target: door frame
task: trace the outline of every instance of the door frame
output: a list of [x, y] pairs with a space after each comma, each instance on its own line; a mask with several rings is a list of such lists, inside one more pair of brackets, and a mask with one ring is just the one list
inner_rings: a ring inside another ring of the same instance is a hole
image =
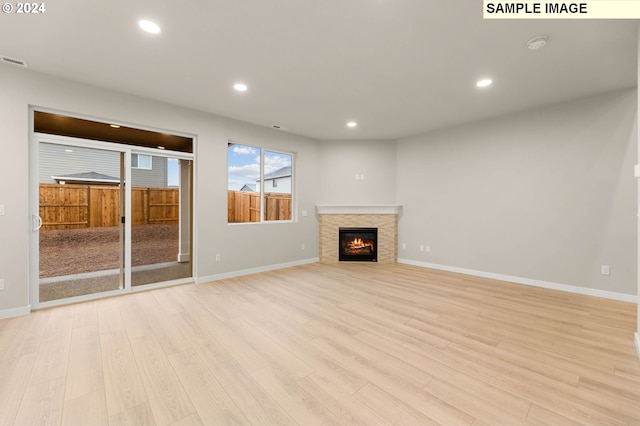
[[[146, 154], [159, 157], [175, 158], [181, 160], [189, 160], [193, 163], [195, 159], [194, 154], [107, 142], [31, 132], [30, 140], [29, 177], [29, 298], [32, 309], [43, 308], [97, 299], [149, 289], [194, 282], [195, 271], [193, 254], [191, 258], [192, 268], [191, 277], [172, 281], [135, 286], [131, 286], [131, 228], [132, 224], [130, 219], [132, 215], [131, 198], [132, 188], [128, 182], [132, 182], [131, 169], [131, 153]], [[124, 284], [121, 289], [43, 302], [39, 302], [39, 232], [38, 228], [39, 206], [39, 176], [40, 160], [39, 149], [40, 143], [48, 143], [60, 145], [76, 146], [124, 153], [124, 175], [125, 187], [124, 196], [125, 204], [124, 215], [125, 219], [123, 248], [124, 254], [122, 265]], [[190, 184], [192, 198], [194, 182], [192, 174]], [[193, 206], [190, 211], [190, 220], [193, 227]]]

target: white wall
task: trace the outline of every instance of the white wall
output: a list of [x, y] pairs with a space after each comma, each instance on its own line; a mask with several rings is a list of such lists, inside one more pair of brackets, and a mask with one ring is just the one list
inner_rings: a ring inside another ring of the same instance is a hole
[[[636, 277], [637, 283], [637, 293], [638, 297], [637, 310], [637, 330], [635, 336], [636, 349], [640, 358], [640, 269], [639, 269]], [[640, 27], [638, 30], [638, 65], [637, 69], [638, 75], [638, 81], [640, 84]], [[640, 228], [638, 228], [638, 239], [637, 241], [638, 255], [637, 262], [640, 267]], [[637, 141], [638, 147], [638, 156], [635, 163], [640, 164], [640, 132], [639, 132]], [[637, 106], [638, 110], [636, 113], [636, 121], [638, 119], [640, 111], [640, 89], [638, 92]], [[637, 184], [637, 190], [636, 197], [640, 202], [640, 184]], [[636, 224], [640, 223], [640, 205], [638, 205], [638, 216]]]
[[[397, 145], [397, 197], [405, 212], [399, 222], [399, 244], [407, 243], [407, 250], [399, 249], [399, 257], [412, 261], [430, 263], [632, 295], [637, 294], [636, 189], [633, 167], [637, 160], [637, 97], [634, 90], [628, 90], [447, 129], [400, 140]], [[600, 275], [600, 265], [610, 265], [611, 276]], [[417, 249], [422, 244], [430, 246], [431, 252], [422, 252]]]
[[[29, 305], [28, 293], [29, 215], [28, 193], [29, 163], [29, 104], [87, 116], [165, 130], [197, 134], [197, 157], [195, 165], [196, 187], [195, 235], [197, 243], [195, 254], [195, 267], [198, 278], [275, 264], [299, 261], [317, 257], [318, 224], [312, 213], [291, 223], [227, 225], [227, 143], [229, 139], [250, 145], [296, 154], [296, 169], [295, 186], [298, 209], [312, 212], [319, 186], [318, 149], [316, 141], [274, 130], [170, 105], [34, 73], [7, 65], [0, 65], [0, 148], [4, 156], [0, 170], [0, 204], [5, 204], [6, 214], [0, 218], [0, 278], [5, 279], [5, 290], [0, 292], [0, 313], [23, 308]], [[221, 262], [214, 262], [216, 253], [221, 254]], [[305, 243], [307, 250], [300, 250], [301, 243]]]
[[[320, 141], [318, 162], [322, 171], [321, 186], [317, 199], [317, 204], [395, 204], [396, 198], [396, 166], [395, 162], [396, 150], [394, 141], [379, 140], [373, 141], [344, 141]], [[356, 174], [364, 176], [364, 180], [354, 178]]]

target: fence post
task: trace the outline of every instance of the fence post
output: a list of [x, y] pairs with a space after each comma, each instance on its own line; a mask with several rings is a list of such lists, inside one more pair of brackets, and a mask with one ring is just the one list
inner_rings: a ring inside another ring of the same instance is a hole
[[86, 200], [86, 207], [85, 211], [86, 217], [86, 227], [91, 227], [90, 219], [91, 217], [90, 213], [91, 201], [91, 191], [89, 186], [87, 184], [86, 189], [86, 195], [87, 193]]

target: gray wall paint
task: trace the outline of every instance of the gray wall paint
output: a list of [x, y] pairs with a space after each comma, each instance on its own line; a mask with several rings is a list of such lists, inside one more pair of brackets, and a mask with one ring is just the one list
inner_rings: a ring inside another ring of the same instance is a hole
[[[197, 243], [195, 254], [196, 275], [201, 277], [317, 257], [318, 234], [317, 221], [312, 213], [291, 223], [227, 225], [227, 144], [229, 139], [274, 150], [294, 153], [296, 170], [295, 191], [297, 210], [312, 212], [320, 180], [317, 163], [318, 151], [316, 141], [286, 133], [171, 105], [68, 81], [2, 64], [0, 84], [0, 146], [5, 160], [0, 171], [0, 204], [5, 204], [6, 214], [0, 217], [0, 234], [3, 241], [10, 243], [0, 245], [0, 278], [5, 278], [5, 290], [0, 293], [0, 310], [25, 308], [29, 303], [28, 290], [28, 272], [30, 221], [29, 194], [29, 105], [33, 105], [126, 124], [150, 127], [169, 132], [183, 132], [197, 135], [195, 173], [195, 195], [196, 199], [194, 232]], [[214, 262], [216, 253], [221, 253], [221, 262]], [[307, 247], [301, 251], [302, 242]]]
[[[640, 269], [636, 275], [638, 300], [637, 307], [637, 327], [636, 344], [640, 345], [640, 273]], [[638, 82], [640, 82], [640, 26], [638, 29], [638, 65], [637, 69], [638, 75]], [[638, 147], [638, 156], [636, 159], [636, 164], [640, 164], [640, 132], [638, 132], [638, 138], [637, 143]], [[640, 201], [640, 181], [636, 179], [637, 192], [636, 193], [636, 199]], [[637, 243], [638, 259], [637, 257], [638, 266], [640, 266], [640, 238], [638, 238]], [[638, 212], [639, 212], [636, 224], [640, 223], [640, 206], [638, 206]], [[640, 91], [639, 89], [637, 103], [639, 109], [640, 107]], [[640, 346], [636, 346], [639, 357], [640, 355]], [[636, 111], [636, 120], [639, 115]]]
[[[396, 167], [395, 162], [396, 150], [394, 141], [354, 141], [344, 140], [342, 141], [322, 141], [319, 145], [319, 163], [322, 170], [321, 189], [317, 198], [318, 204], [394, 204], [396, 200]], [[355, 180], [356, 174], [364, 176], [364, 180]]]
[[[404, 213], [399, 223], [399, 242], [408, 244], [406, 250], [399, 249], [399, 258], [635, 295], [637, 290], [636, 220], [636, 186], [632, 168], [637, 159], [636, 91], [624, 91], [485, 121], [400, 140], [397, 146], [397, 201], [404, 206]], [[610, 265], [612, 274], [607, 277], [600, 274], [600, 265]], [[419, 252], [419, 244], [430, 245], [431, 252]]]

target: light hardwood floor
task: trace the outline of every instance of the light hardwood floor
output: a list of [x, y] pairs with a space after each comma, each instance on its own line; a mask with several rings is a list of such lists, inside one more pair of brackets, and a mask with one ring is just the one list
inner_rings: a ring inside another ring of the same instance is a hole
[[187, 285], [34, 312], [30, 315], [0, 321], [0, 425], [175, 425], [280, 424], [323, 425], [343, 424], [464, 425], [611, 425], [640, 424], [640, 365], [633, 343], [636, 305], [407, 266], [351, 263], [335, 265], [313, 264], [199, 285]]

